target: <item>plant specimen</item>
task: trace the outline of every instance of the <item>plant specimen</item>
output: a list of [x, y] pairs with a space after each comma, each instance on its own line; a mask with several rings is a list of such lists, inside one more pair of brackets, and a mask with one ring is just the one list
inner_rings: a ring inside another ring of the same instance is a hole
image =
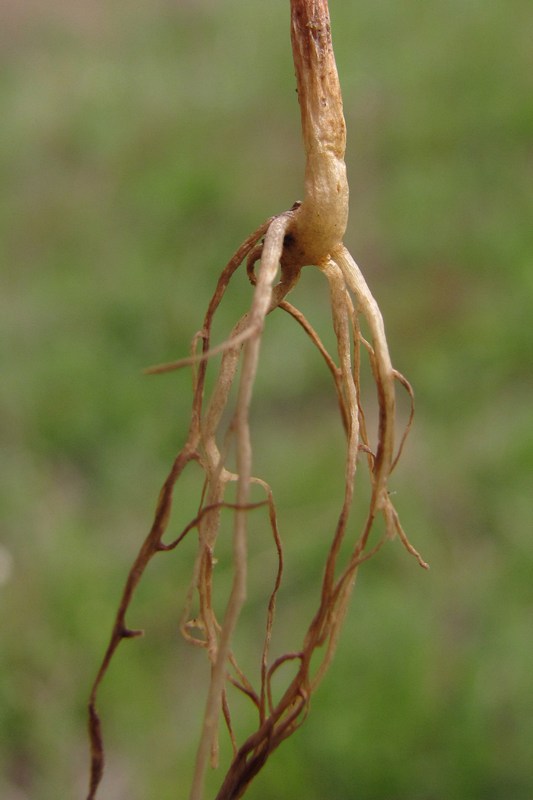
[[[109, 643], [93, 687], [89, 703], [92, 764], [89, 800], [95, 797], [103, 773], [104, 753], [100, 721], [96, 707], [98, 688], [120, 641], [141, 634], [127, 626], [126, 615], [133, 595], [149, 561], [155, 554], [172, 551], [194, 530], [199, 543], [180, 629], [188, 642], [205, 649], [211, 668], [202, 730], [189, 800], [202, 800], [206, 766], [217, 763], [219, 723], [222, 715], [233, 743], [233, 755], [216, 800], [238, 799], [273, 751], [303, 723], [311, 697], [331, 662], [358, 568], [390, 538], [397, 536], [423, 567], [427, 566], [405, 535], [388, 491], [388, 479], [398, 460], [412, 417], [412, 390], [407, 380], [392, 367], [381, 313], [358, 266], [342, 242], [348, 220], [348, 188], [344, 158], [346, 136], [339, 83], [332, 45], [327, 0], [291, 0], [291, 36], [306, 159], [304, 199], [288, 210], [267, 220], [245, 240], [223, 270], [188, 359], [150, 369], [155, 374], [186, 366], [193, 367], [193, 394], [191, 418], [186, 441], [174, 462], [160, 493], [153, 524], [129, 573]], [[250, 426], [250, 408], [266, 316], [278, 309], [290, 314], [311, 339], [331, 371], [346, 439], [343, 499], [325, 562], [318, 606], [306, 630], [300, 633], [294, 649], [271, 660], [269, 649], [275, 617], [276, 598], [283, 576], [283, 546], [272, 491], [267, 483], [253, 474]], [[261, 505], [267, 507], [277, 561], [270, 594], [257, 685], [243, 673], [232, 650], [232, 641], [247, 594], [247, 543], [252, 510]], [[327, 281], [337, 349], [335, 361], [303, 314], [286, 299], [301, 277], [304, 266], [318, 267]], [[234, 273], [244, 261], [253, 290], [250, 308], [220, 345], [211, 345], [211, 330], [214, 317]], [[164, 541], [176, 484], [190, 461], [199, 464], [205, 479], [197, 515], [175, 539]], [[213, 600], [217, 540], [223, 509], [233, 512], [233, 578], [225, 607], [219, 610]], [[257, 710], [257, 726], [240, 745], [235, 739], [227, 688], [229, 683], [242, 692]], [[372, 446], [361, 401], [360, 372], [362, 358], [368, 358], [377, 390], [378, 412], [377, 446]], [[372, 486], [364, 526], [354, 537], [349, 525], [358, 461], [366, 465]], [[411, 397], [411, 418], [399, 442], [395, 444], [395, 390], [400, 383]], [[279, 698], [275, 699], [271, 684], [281, 665], [293, 662], [293, 675]], [[205, 398], [207, 365], [214, 354], [221, 354], [221, 363], [209, 399]], [[371, 546], [370, 536], [377, 515], [384, 517], [384, 534]], [[264, 502], [250, 502], [251, 486], [258, 485], [264, 492]], [[236, 399], [231, 409], [231, 388], [237, 383]], [[235, 466], [230, 468], [229, 452], [234, 446]], [[367, 339], [361, 331], [361, 319], [370, 333]], [[235, 484], [235, 494], [229, 497], [228, 486]], [[353, 535], [350, 548], [340, 546]]]

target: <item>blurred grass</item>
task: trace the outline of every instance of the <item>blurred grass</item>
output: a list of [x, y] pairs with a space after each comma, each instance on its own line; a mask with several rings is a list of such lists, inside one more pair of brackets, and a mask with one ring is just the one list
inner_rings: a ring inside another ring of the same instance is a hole
[[[0, 309], [2, 463], [1, 502], [0, 796], [12, 800], [83, 796], [87, 766], [84, 707], [127, 569], [145, 533], [160, 485], [187, 429], [189, 375], [143, 379], [142, 367], [182, 355], [199, 323], [221, 266], [251, 229], [301, 196], [302, 160], [288, 36], [288, 2], [178, 2], [13, 3], [0, 6], [0, 252], [3, 280]], [[352, 201], [348, 244], [365, 271], [384, 312], [395, 363], [413, 381], [418, 399], [415, 428], [393, 483], [404, 525], [433, 568], [428, 576], [394, 543], [361, 571], [339, 654], [302, 730], [281, 748], [249, 791], [250, 800], [277, 798], [396, 800], [529, 800], [533, 795], [533, 689], [531, 497], [533, 466], [531, 301], [533, 296], [531, 7], [525, 0], [460, 3], [331, 2], [334, 36], [345, 101]], [[176, 625], [192, 555], [192, 541], [179, 553], [151, 565], [130, 618], [148, 631], [145, 639], [124, 645], [103, 689], [101, 706], [110, 756], [102, 796], [111, 800], [186, 797], [207, 671], [203, 657], [179, 642]], [[338, 508], [341, 440], [323, 365], [291, 321], [273, 316], [268, 325], [254, 413], [257, 470], [270, 480], [278, 496], [287, 549], [287, 587], [280, 600], [279, 646], [297, 647], [316, 595], [324, 541]], [[250, 606], [238, 644], [246, 662], [264, 616], [265, 568], [271, 553], [258, 515], [257, 543], [252, 546]], [[322, 279], [309, 270], [293, 296], [327, 338], [329, 322]], [[221, 338], [246, 304], [250, 293], [242, 277], [222, 311], [216, 337]], [[191, 513], [197, 488], [193, 471], [187, 476], [175, 527]]]

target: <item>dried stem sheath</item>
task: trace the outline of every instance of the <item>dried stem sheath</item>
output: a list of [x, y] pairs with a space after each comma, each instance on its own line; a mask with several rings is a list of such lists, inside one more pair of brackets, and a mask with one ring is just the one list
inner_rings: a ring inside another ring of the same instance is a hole
[[293, 237], [293, 246], [287, 248], [291, 258], [301, 266], [308, 264], [320, 264], [342, 240], [348, 220], [348, 187], [344, 157], [346, 142], [346, 132], [340, 87], [333, 49], [327, 0], [291, 0], [291, 38], [301, 116], [303, 142], [306, 155], [305, 182], [305, 196], [302, 204], [296, 213], [290, 231]]

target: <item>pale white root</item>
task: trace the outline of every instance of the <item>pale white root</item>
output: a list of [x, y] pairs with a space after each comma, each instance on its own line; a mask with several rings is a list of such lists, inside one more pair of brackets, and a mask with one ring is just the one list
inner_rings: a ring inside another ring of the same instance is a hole
[[248, 324], [257, 331], [257, 335], [250, 338], [244, 344], [237, 403], [232, 425], [235, 432], [238, 480], [237, 487], [237, 504], [239, 508], [235, 512], [233, 543], [234, 577], [218, 642], [218, 648], [213, 666], [204, 715], [203, 728], [196, 759], [190, 800], [201, 800], [203, 793], [204, 776], [217, 734], [219, 719], [226, 676], [226, 664], [230, 650], [231, 641], [246, 595], [247, 561], [247, 515], [245, 509], [249, 494], [252, 460], [249, 424], [249, 411], [258, 362], [263, 325], [271, 303], [273, 286], [280, 262], [285, 234], [292, 215], [288, 213], [275, 218], [266, 233], [258, 276], [248, 320]]
[[375, 357], [374, 364], [380, 413], [379, 422], [379, 438], [374, 475], [375, 480], [374, 489], [377, 510], [382, 509], [388, 500], [387, 489], [387, 480], [390, 473], [394, 454], [395, 420], [395, 371], [392, 366], [382, 316], [379, 307], [371, 293], [361, 271], [345, 246], [341, 245], [332, 252], [332, 258], [338, 265], [350, 290], [354, 295], [356, 306], [363, 314], [371, 331], [373, 348]]

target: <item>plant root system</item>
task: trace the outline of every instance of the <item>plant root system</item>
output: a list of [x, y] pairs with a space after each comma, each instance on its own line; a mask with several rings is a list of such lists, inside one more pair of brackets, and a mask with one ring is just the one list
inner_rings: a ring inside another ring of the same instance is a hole
[[[342, 242], [348, 216], [348, 188], [344, 163], [345, 131], [341, 97], [331, 39], [327, 0], [291, 0], [291, 34], [306, 156], [305, 197], [289, 210], [266, 221], [248, 237], [224, 268], [188, 358], [151, 368], [150, 373], [161, 373], [186, 366], [193, 367], [193, 393], [191, 417], [187, 438], [161, 489], [153, 524], [128, 575], [108, 647], [90, 695], [89, 716], [92, 762], [88, 800], [94, 799], [103, 774], [104, 749], [97, 703], [98, 690], [120, 641], [142, 633], [129, 628], [125, 616], [148, 562], [158, 553], [173, 551], [192, 530], [197, 532], [197, 551], [181, 623], [182, 636], [192, 645], [205, 649], [211, 668], [202, 730], [189, 800], [202, 800], [206, 767], [218, 763], [218, 734], [222, 715], [231, 738], [234, 754], [216, 800], [238, 799], [275, 749], [301, 725], [307, 715], [310, 699], [332, 660], [358, 568], [381, 548], [385, 541], [397, 536], [422, 567], [428, 567], [405, 536], [388, 490], [388, 478], [397, 463], [412, 419], [413, 392], [407, 380], [392, 367], [382, 316], [358, 266]], [[273, 495], [268, 483], [253, 475], [250, 427], [250, 408], [266, 317], [277, 308], [292, 316], [316, 347], [331, 374], [346, 441], [343, 499], [325, 561], [318, 606], [306, 629], [300, 633], [294, 650], [271, 660], [269, 649], [275, 620], [276, 598], [283, 579], [283, 548]], [[251, 512], [263, 505], [268, 514], [277, 564], [272, 579], [257, 682], [245, 676], [232, 650], [232, 642], [246, 598], [248, 530]], [[327, 281], [337, 353], [330, 354], [305, 316], [286, 299], [308, 265], [319, 268]], [[235, 271], [244, 263], [254, 291], [250, 307], [221, 345], [212, 346], [212, 322]], [[199, 464], [204, 476], [200, 506], [193, 520], [170, 542], [164, 541], [176, 484], [191, 460]], [[214, 567], [221, 516], [225, 508], [233, 513], [232, 582], [224, 609], [216, 609], [214, 601]], [[240, 745], [235, 739], [227, 687], [234, 686], [257, 708], [257, 726]], [[368, 359], [377, 391], [378, 412], [377, 447], [372, 447], [361, 399], [360, 375], [362, 359]], [[356, 473], [362, 461], [370, 477], [371, 493], [363, 526], [355, 535], [350, 528]], [[396, 443], [396, 386], [404, 387], [411, 399], [411, 413], [406, 430]], [[271, 685], [281, 666], [292, 661], [294, 674], [277, 702]], [[212, 355], [223, 354], [213, 389], [206, 401], [206, 373]], [[384, 517], [383, 536], [370, 546], [370, 537], [377, 515]], [[250, 501], [252, 485], [259, 486], [265, 497], [260, 503]], [[234, 447], [236, 467], [228, 468], [230, 442]], [[228, 485], [235, 484], [234, 500], [228, 499]], [[236, 400], [231, 404], [231, 388], [236, 385]], [[361, 320], [370, 336], [363, 337]]]

